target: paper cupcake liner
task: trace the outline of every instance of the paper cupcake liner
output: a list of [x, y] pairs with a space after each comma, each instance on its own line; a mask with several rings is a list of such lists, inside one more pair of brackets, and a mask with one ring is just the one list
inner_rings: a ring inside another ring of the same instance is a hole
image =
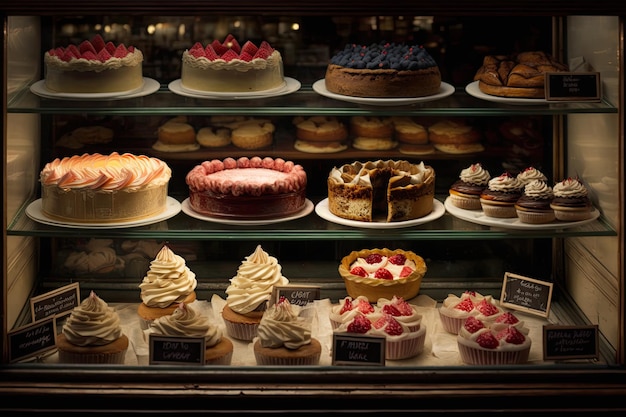
[[517, 215], [522, 223], [535, 224], [539, 224], [548, 223], [555, 220], [555, 215], [553, 211], [541, 212], [532, 212], [521, 210], [517, 210]]
[[96, 353], [92, 354], [86, 353], [76, 353], [60, 350], [58, 352], [59, 362], [63, 363], [84, 364], [124, 364], [127, 348], [122, 351], [114, 353]]
[[397, 341], [390, 340], [390, 338], [387, 338], [385, 346], [385, 359], [390, 360], [397, 360], [410, 358], [418, 355], [423, 352], [426, 335], [426, 330], [425, 326], [421, 326], [420, 330], [412, 337]]
[[513, 204], [509, 206], [504, 205], [502, 206], [490, 205], [486, 204], [482, 204], [482, 209], [484, 214], [489, 217], [502, 218], [517, 218], [517, 212]]
[[255, 352], [255, 357], [258, 365], [281, 366], [299, 366], [318, 365], [320, 356], [318, 355], [314, 355], [306, 357], [274, 357], [262, 355]]
[[460, 318], [450, 317], [441, 312], [441, 309], [439, 309], [439, 314], [442, 326], [446, 332], [454, 334], [458, 334], [466, 318]]
[[229, 336], [235, 339], [246, 341], [252, 341], [257, 334], [258, 323], [251, 324], [249, 323], [236, 323], [226, 320], [224, 320], [226, 331]]
[[567, 211], [555, 209], [554, 211], [556, 219], [562, 221], [578, 221], [585, 220], [591, 217], [591, 210], [571, 211]]
[[517, 351], [507, 351], [489, 350], [470, 347], [460, 343], [458, 343], [458, 347], [461, 358], [464, 363], [474, 365], [497, 365], [518, 364], [527, 363], [529, 354], [530, 347]]
[[449, 197], [452, 204], [457, 207], [462, 209], [469, 210], [481, 210], [481, 204], [479, 198], [473, 198], [458, 196], [450, 193]]
[[214, 365], [219, 366], [226, 365], [230, 365], [232, 361], [233, 352], [230, 352], [223, 356], [205, 360], [205, 365]]

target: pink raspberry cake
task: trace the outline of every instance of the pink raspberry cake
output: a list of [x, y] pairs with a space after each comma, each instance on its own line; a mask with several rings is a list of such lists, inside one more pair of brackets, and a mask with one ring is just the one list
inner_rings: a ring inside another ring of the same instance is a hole
[[340, 300], [338, 304], [331, 307], [329, 318], [333, 329], [337, 328], [344, 322], [348, 322], [358, 315], [368, 315], [375, 312], [375, 308], [366, 297], [362, 296], [354, 298], [348, 296], [341, 300]]
[[465, 320], [469, 317], [476, 317], [483, 320], [498, 317], [503, 311], [496, 303], [491, 295], [484, 296], [474, 291], [465, 291], [460, 297], [455, 295], [451, 294], [444, 300], [439, 310], [440, 319], [445, 331], [454, 334], [458, 334]]
[[258, 46], [248, 40], [241, 46], [239, 41], [230, 33], [223, 41], [215, 40], [205, 46], [198, 41], [188, 50], [184, 51], [182, 59], [181, 86], [186, 89], [207, 92], [234, 93], [242, 93], [270, 90], [284, 86], [283, 63], [280, 52], [276, 50], [267, 42], [263, 40]]
[[[496, 365], [519, 364], [527, 362], [531, 345], [531, 340], [528, 336], [528, 329], [518, 325], [519, 320], [509, 318], [499, 322], [490, 323], [474, 317], [469, 317], [460, 330], [457, 339], [459, 352], [464, 363], [474, 365]], [[511, 319], [514, 323], [505, 323]]]
[[84, 41], [78, 45], [72, 44], [66, 47], [57, 47], [46, 52], [44, 56], [45, 72], [44, 86], [49, 90], [58, 93], [105, 93], [130, 92], [142, 88], [143, 84], [142, 66], [143, 58], [142, 52], [133, 46], [126, 46], [122, 43], [116, 45], [112, 42], [105, 42], [100, 35], [96, 35], [93, 39]]
[[306, 194], [307, 176], [302, 166], [279, 158], [242, 157], [238, 159], [228, 158], [222, 160], [206, 161], [194, 167], [186, 176], [186, 182], [189, 187], [189, 205], [192, 210], [202, 215], [221, 218], [242, 220], [251, 219], [272, 219], [291, 215], [303, 209], [306, 203]]

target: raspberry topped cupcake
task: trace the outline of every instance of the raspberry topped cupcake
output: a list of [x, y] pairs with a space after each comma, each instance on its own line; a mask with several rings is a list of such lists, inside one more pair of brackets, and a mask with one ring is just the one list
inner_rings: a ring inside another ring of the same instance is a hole
[[444, 330], [457, 335], [467, 317], [476, 317], [484, 320], [493, 319], [504, 312], [496, 303], [491, 295], [484, 296], [474, 291], [465, 291], [460, 297], [453, 294], [451, 294], [444, 300], [442, 305], [439, 309], [439, 314]]
[[374, 313], [375, 309], [366, 297], [362, 296], [353, 299], [352, 297], [348, 296], [341, 300], [340, 300], [338, 304], [331, 307], [330, 315], [329, 316], [331, 323], [333, 329], [337, 328], [344, 322], [349, 322], [357, 315], [366, 315]]
[[476, 163], [462, 170], [457, 181], [452, 184], [449, 190], [450, 201], [453, 205], [465, 210], [481, 210], [480, 196], [484, 189], [487, 188], [490, 178], [490, 173], [482, 167], [480, 163]]
[[555, 213], [556, 219], [564, 221], [578, 221], [587, 219], [591, 217], [592, 205], [588, 195], [587, 189], [579, 179], [568, 178], [554, 185], [553, 189], [554, 193], [554, 198], [550, 204]]
[[480, 196], [480, 201], [484, 214], [489, 217], [504, 218], [513, 218], [518, 217], [514, 206], [516, 202], [522, 194], [524, 186], [521, 181], [507, 172], [499, 176], [491, 179], [488, 184], [488, 188], [484, 189]]
[[475, 317], [469, 317], [460, 330], [457, 340], [460, 355], [463, 362], [467, 364], [478, 365], [494, 365], [519, 364], [527, 362], [531, 345], [531, 339], [527, 336], [528, 329], [500, 323], [492, 325]]

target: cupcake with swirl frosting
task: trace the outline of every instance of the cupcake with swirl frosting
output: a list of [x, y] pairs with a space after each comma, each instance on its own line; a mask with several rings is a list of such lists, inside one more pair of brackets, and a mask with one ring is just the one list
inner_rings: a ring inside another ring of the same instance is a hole
[[222, 330], [215, 324], [210, 322], [208, 317], [199, 313], [190, 305], [184, 303], [180, 303], [171, 315], [158, 318], [153, 321], [145, 333], [148, 338], [150, 334], [156, 334], [166, 336], [191, 337], [196, 338], [204, 338], [205, 342], [205, 350], [204, 363], [207, 365], [231, 365], [234, 347], [232, 341], [223, 335]]
[[257, 329], [275, 286], [286, 286], [290, 281], [282, 275], [282, 268], [277, 259], [265, 252], [259, 244], [253, 253], [245, 258], [240, 265], [235, 276], [230, 279], [230, 284], [226, 290], [227, 298], [222, 313], [228, 335], [238, 340], [251, 341], [256, 335]]
[[302, 313], [305, 308], [293, 305], [285, 298], [281, 297], [276, 303], [266, 310], [258, 327], [258, 337], [254, 344], [254, 354], [258, 365], [293, 366], [318, 365], [321, 354], [321, 345], [319, 341], [311, 336], [311, 322]]
[[568, 178], [554, 185], [553, 189], [554, 197], [551, 203], [551, 208], [554, 210], [556, 219], [563, 221], [579, 221], [591, 218], [592, 205], [588, 195], [588, 191], [582, 182], [578, 179]]
[[165, 244], [150, 263], [150, 267], [139, 286], [142, 300], [138, 308], [138, 313], [142, 329], [147, 329], [152, 321], [160, 317], [172, 314], [181, 302], [190, 303], [196, 300], [196, 292], [197, 282], [195, 273], [188, 268], [185, 259], [175, 253]]
[[539, 180], [534, 180], [525, 186], [523, 195], [519, 198], [515, 204], [517, 215], [521, 222], [532, 224], [542, 224], [552, 222], [555, 218], [554, 210], [550, 206], [554, 196], [552, 188], [543, 181]]
[[487, 188], [483, 190], [480, 196], [480, 201], [482, 209], [485, 215], [489, 217], [502, 218], [513, 218], [517, 217], [515, 204], [522, 194], [524, 185], [517, 177], [513, 176], [510, 173], [506, 172], [499, 176], [491, 179], [488, 184]]
[[490, 174], [479, 162], [464, 169], [460, 172], [459, 179], [450, 186], [449, 193], [450, 201], [453, 205], [462, 209], [471, 210], [481, 210], [480, 196], [482, 192], [488, 185], [488, 183], [491, 178]]
[[123, 364], [129, 343], [129, 339], [122, 330], [118, 313], [92, 291], [88, 297], [72, 310], [56, 340], [56, 346], [58, 350], [59, 362], [64, 363], [99, 364]]

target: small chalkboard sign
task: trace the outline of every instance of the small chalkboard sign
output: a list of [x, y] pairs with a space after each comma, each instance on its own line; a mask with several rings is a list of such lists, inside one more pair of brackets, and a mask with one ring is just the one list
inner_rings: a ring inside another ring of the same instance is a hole
[[599, 346], [598, 325], [578, 326], [546, 325], [543, 328], [543, 354], [544, 360], [590, 359], [598, 359], [599, 355]]
[[205, 338], [181, 337], [166, 336], [154, 334], [149, 334], [149, 363], [152, 365], [166, 364], [187, 365], [203, 365], [205, 360]]
[[546, 73], [545, 82], [546, 100], [551, 101], [587, 101], [600, 102], [602, 95], [601, 90], [600, 73], [596, 72], [556, 72], [554, 73]]
[[385, 366], [385, 345], [386, 341], [385, 337], [373, 336], [366, 336], [349, 333], [333, 333], [332, 365], [364, 365]]
[[544, 317], [548, 317], [550, 309], [553, 287], [552, 283], [530, 278], [507, 272], [504, 278], [500, 300], [500, 305], [513, 309], [526, 312]]
[[51, 318], [30, 324], [17, 329], [8, 333], [9, 359], [10, 362], [15, 362], [47, 352], [56, 349], [56, 321], [52, 316]]
[[275, 304], [281, 297], [285, 297], [292, 305], [304, 306], [316, 300], [320, 300], [320, 288], [315, 286], [304, 286], [288, 285], [286, 286], [275, 286], [273, 289], [273, 293], [270, 305]]
[[62, 316], [71, 312], [74, 308], [80, 304], [80, 296], [79, 283], [73, 283], [68, 285], [35, 297], [31, 297], [30, 301], [32, 321], [34, 322], [52, 316]]

